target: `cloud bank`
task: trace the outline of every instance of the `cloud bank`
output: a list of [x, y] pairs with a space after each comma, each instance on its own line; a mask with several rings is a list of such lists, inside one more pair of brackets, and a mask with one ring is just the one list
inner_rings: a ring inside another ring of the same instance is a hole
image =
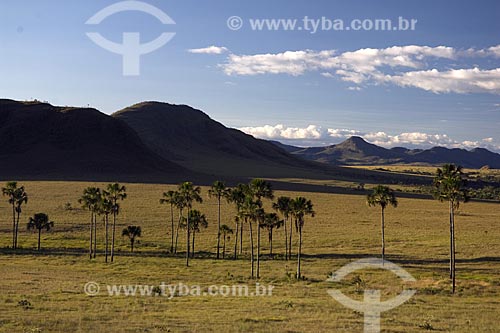
[[[468, 68], [454, 68], [459, 60], [466, 60], [486, 58], [500, 58], [500, 45], [479, 49], [460, 50], [447, 46], [430, 46], [408, 45], [383, 48], [365, 48], [339, 53], [335, 50], [325, 50], [319, 51], [307, 50], [287, 51], [279, 53], [274, 53], [247, 55], [229, 54], [225, 63], [218, 65], [226, 75], [245, 76], [272, 74], [284, 74], [294, 76], [299, 76], [311, 72], [317, 72], [324, 77], [341, 80], [353, 84], [349, 89], [358, 90], [365, 85], [378, 85], [383, 84], [417, 88], [436, 93], [457, 93], [461, 94], [476, 93], [500, 94], [500, 68], [482, 69], [477, 66], [472, 65]], [[219, 54], [229, 50], [213, 46], [208, 48], [189, 50], [194, 53], [212, 53]], [[441, 68], [433, 68], [436, 62], [440, 63]]]

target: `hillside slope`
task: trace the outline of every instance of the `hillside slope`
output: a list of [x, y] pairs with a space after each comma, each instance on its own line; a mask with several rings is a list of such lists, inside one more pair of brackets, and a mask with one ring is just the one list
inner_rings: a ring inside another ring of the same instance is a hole
[[166, 178], [181, 176], [188, 173], [185, 169], [153, 153], [142, 143], [137, 134], [121, 121], [90, 108], [72, 108], [56, 107], [49, 104], [36, 102], [20, 102], [9, 100], [0, 100], [0, 177], [6, 179], [18, 176], [51, 179], [134, 179], [137, 175], [144, 179], [162, 175]]
[[309, 162], [291, 155], [284, 150], [269, 142], [264, 140], [257, 139], [238, 130], [229, 128], [213, 120], [203, 112], [184, 105], [177, 105], [155, 102], [143, 102], [117, 112], [111, 116], [123, 121], [136, 131], [144, 143], [156, 153], [189, 169], [204, 173], [227, 176], [264, 177], [288, 177], [311, 176], [323, 172], [328, 169], [318, 164]]

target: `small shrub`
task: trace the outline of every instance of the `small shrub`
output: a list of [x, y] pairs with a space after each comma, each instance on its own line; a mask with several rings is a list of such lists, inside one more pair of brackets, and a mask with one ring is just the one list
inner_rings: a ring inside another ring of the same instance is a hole
[[33, 308], [32, 304], [28, 301], [28, 300], [24, 299], [18, 302], [18, 306], [22, 307], [23, 309], [28, 310]]

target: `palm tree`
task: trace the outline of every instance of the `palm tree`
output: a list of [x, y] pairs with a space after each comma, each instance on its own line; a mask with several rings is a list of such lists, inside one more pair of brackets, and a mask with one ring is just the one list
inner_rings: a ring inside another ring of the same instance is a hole
[[176, 207], [179, 211], [179, 217], [176, 229], [175, 235], [175, 239], [174, 254], [178, 253], [177, 252], [178, 241], [179, 231], [180, 228], [184, 218], [183, 215], [183, 211], [186, 206], [185, 199], [180, 196], [179, 192], [176, 192], [175, 197], [175, 205]]
[[103, 194], [99, 203], [98, 210], [98, 214], [103, 216], [105, 227], [105, 260], [106, 264], [108, 262], [109, 242], [109, 215], [114, 212], [112, 211], [114, 210], [113, 203], [108, 199], [109, 195], [106, 191], [103, 191]]
[[84, 209], [88, 209], [90, 212], [90, 228], [89, 257], [91, 260], [94, 254], [95, 258], [95, 247], [93, 247], [94, 239], [94, 233], [96, 226], [95, 227], [96, 221], [96, 214], [101, 197], [100, 189], [95, 187], [89, 187], [84, 189], [82, 197], [77, 201], [82, 205]]
[[116, 218], [119, 213], [120, 209], [118, 202], [127, 198], [126, 187], [121, 185], [117, 183], [113, 183], [108, 185], [106, 193], [107, 193], [109, 201], [112, 203], [113, 223], [112, 228], [112, 232], [111, 255], [111, 262], [115, 261], [114, 260], [114, 250], [115, 240]]
[[[284, 224], [283, 222], [284, 227], [285, 239], [285, 259], [287, 260], [290, 258], [289, 253], [289, 247], [288, 242], [289, 242], [288, 238], [287, 225], [291, 210], [290, 203], [292, 198], [284, 196], [280, 196], [282, 197], [278, 197], [277, 202], [272, 205], [273, 209], [281, 213], [284, 219]], [[292, 226], [290, 226], [290, 229], [292, 229]], [[291, 242], [291, 237], [290, 239], [290, 244]]]
[[25, 191], [24, 187], [22, 186], [18, 188], [17, 188], [14, 194], [15, 200], [15, 210], [17, 215], [16, 228], [15, 226], [14, 248], [17, 248], [18, 240], [19, 223], [20, 219], [20, 215], [22, 211], [22, 204], [28, 202], [28, 195]]
[[227, 188], [223, 182], [219, 181], [215, 181], [212, 185], [208, 192], [209, 197], [214, 197], [217, 199], [218, 205], [218, 222], [217, 245], [217, 254], [216, 258], [219, 259], [220, 257], [220, 243], [221, 229], [220, 231], [221, 225], [221, 199], [224, 198], [228, 198], [229, 194], [228, 188]]
[[277, 214], [275, 213], [266, 213], [264, 216], [263, 223], [261, 223], [260, 227], [267, 230], [268, 232], [268, 238], [270, 246], [269, 253], [269, 254], [272, 258], [273, 255], [273, 229], [277, 229], [281, 227], [281, 226], [285, 224], [284, 220], [280, 220]]
[[242, 253], [243, 222], [243, 220], [239, 218], [240, 216], [241, 209], [245, 201], [247, 195], [249, 191], [249, 188], [247, 184], [242, 184], [240, 183], [234, 188], [229, 191], [228, 201], [234, 203], [236, 207], [237, 212], [235, 220], [236, 224], [236, 231], [235, 246], [234, 259], [238, 258], [237, 257], [238, 239], [238, 233], [239, 235], [239, 253]]
[[315, 213], [313, 209], [313, 205], [311, 201], [303, 197], [298, 197], [292, 200], [291, 205], [292, 210], [291, 213], [294, 218], [295, 222], [295, 227], [299, 234], [299, 239], [297, 259], [297, 271], [296, 278], [299, 279], [301, 278], [301, 261], [302, 239], [302, 232], [305, 221], [304, 219], [306, 215], [311, 215], [309, 216], [314, 217]]
[[254, 250], [253, 233], [252, 222], [257, 221], [260, 213], [261, 208], [256, 201], [255, 202], [251, 196], [247, 196], [240, 210], [240, 216], [243, 221], [248, 224], [249, 228], [250, 239], [251, 251], [251, 277], [253, 280], [254, 276]]
[[448, 201], [449, 205], [450, 242], [450, 277], [452, 281], [452, 293], [454, 293], [456, 285], [455, 270], [455, 210], [459, 208], [460, 202], [468, 202], [468, 196], [465, 187], [466, 183], [463, 177], [463, 170], [461, 166], [456, 166], [452, 164], [445, 164], [442, 168], [438, 168], [433, 182], [434, 190], [434, 197], [441, 202]]
[[28, 230], [37, 230], [38, 232], [38, 243], [37, 250], [40, 251], [41, 237], [41, 233], [42, 229], [44, 229], [48, 231], [54, 226], [54, 222], [49, 220], [49, 218], [47, 214], [43, 213], [36, 213], [32, 218], [31, 216], [27, 225]]
[[170, 252], [174, 254], [174, 205], [175, 207], [178, 199], [178, 192], [170, 190], [168, 191], [163, 193], [163, 197], [164, 198], [160, 199], [160, 204], [170, 204], [171, 222], [171, 241]]
[[[250, 194], [256, 199], [256, 203], [262, 208], [263, 203], [261, 198], [273, 199], [274, 196], [271, 183], [261, 179], [253, 179], [249, 184]], [[257, 230], [258, 237], [257, 246], [257, 278], [261, 277], [260, 276], [260, 231], [261, 227], [259, 226], [263, 223], [264, 215], [263, 210], [259, 210], [256, 218], [258, 223]]]
[[134, 250], [135, 237], [141, 237], [141, 227], [139, 226], [127, 226], [129, 227], [123, 229], [122, 232], [122, 236], [124, 236], [129, 237], [130, 241], [131, 251], [132, 253]]
[[2, 194], [8, 198], [8, 202], [12, 207], [12, 219], [13, 223], [12, 234], [12, 248], [15, 249], [17, 248], [17, 238], [19, 227], [19, 221], [23, 203], [27, 203], [28, 199], [28, 195], [25, 191], [23, 186], [19, 187], [17, 186], [17, 182], [12, 181], [6, 183], [6, 186], [2, 188]]
[[367, 203], [370, 207], [375, 206], [381, 206], [381, 226], [382, 248], [382, 260], [386, 259], [385, 258], [385, 218], [384, 213], [387, 206], [391, 205], [396, 208], [398, 204], [394, 191], [389, 188], [388, 186], [378, 185], [373, 189], [372, 193], [367, 195]]
[[225, 224], [220, 227], [220, 230], [223, 237], [223, 243], [222, 258], [225, 259], [226, 240], [229, 240], [230, 237], [229, 234], [233, 234], [233, 230], [228, 226]]
[[[193, 201], [201, 203], [203, 201], [200, 195], [202, 189], [198, 186], [195, 187], [192, 182], [185, 182], [180, 184], [178, 190], [180, 198], [184, 201], [186, 209], [188, 208], [186, 225], [190, 226], [189, 219], [190, 214], [192, 207]], [[190, 241], [190, 229], [188, 226], [186, 229], [186, 238], [187, 242], [186, 247], [187, 251], [186, 252], [186, 266], [189, 266]]]
[[[208, 226], [208, 222], [205, 215], [200, 212], [201, 211], [195, 210], [191, 210], [189, 213], [189, 218], [185, 219], [187, 224], [187, 221], [189, 221], [189, 225], [190, 231], [192, 233], [191, 252], [191, 258], [194, 258], [195, 248], [195, 234], [200, 232], [200, 227], [202, 227], [206, 229]], [[183, 228], [186, 228], [188, 225], [184, 223]]]

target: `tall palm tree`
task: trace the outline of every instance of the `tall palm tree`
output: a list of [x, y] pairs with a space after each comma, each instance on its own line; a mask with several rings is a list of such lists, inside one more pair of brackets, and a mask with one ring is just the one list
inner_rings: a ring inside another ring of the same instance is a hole
[[239, 219], [241, 209], [250, 190], [247, 184], [242, 184], [240, 183], [234, 188], [230, 190], [229, 196], [228, 200], [234, 204], [235, 204], [237, 212], [237, 217], [239, 217], [235, 219], [237, 229], [239, 227], [236, 232], [235, 244], [235, 248], [234, 259], [238, 258], [237, 257], [238, 239], [238, 233], [239, 235], [239, 254], [243, 253], [242, 252], [243, 228], [243, 219]]
[[273, 254], [273, 231], [275, 228], [277, 229], [281, 227], [281, 226], [285, 224], [286, 225], [284, 220], [280, 220], [277, 214], [275, 213], [266, 213], [264, 216], [263, 223], [261, 223], [260, 227], [267, 230], [268, 232], [268, 238], [270, 247], [269, 250], [269, 254], [272, 258]]
[[386, 259], [385, 258], [385, 217], [384, 213], [386, 208], [390, 205], [397, 207], [398, 203], [394, 191], [388, 187], [382, 185], [378, 185], [373, 189], [372, 193], [367, 195], [367, 203], [370, 207], [375, 206], [380, 206], [381, 210], [381, 227], [382, 249], [382, 260]]
[[94, 235], [96, 220], [96, 215], [101, 197], [100, 189], [95, 187], [89, 187], [84, 189], [82, 197], [78, 201], [84, 209], [88, 209], [90, 213], [90, 231], [89, 254], [89, 258], [92, 259], [93, 255], [95, 256], [93, 244], [94, 242]]
[[23, 203], [27, 203], [28, 199], [28, 196], [24, 189], [24, 186], [18, 187], [16, 181], [6, 182], [6, 186], [2, 188], [2, 194], [8, 198], [8, 202], [12, 207], [12, 248], [15, 249], [17, 248], [17, 242], [19, 226], [19, 221]]
[[16, 225], [15, 230], [14, 244], [14, 248], [17, 248], [18, 240], [19, 223], [20, 219], [20, 215], [22, 211], [22, 206], [23, 204], [28, 202], [28, 195], [25, 191], [24, 186], [20, 186], [22, 187], [17, 188], [14, 194], [15, 200], [15, 209], [17, 217]]
[[179, 210], [179, 217], [175, 233], [175, 237], [174, 254], [178, 253], [177, 252], [179, 231], [184, 218], [183, 216], [183, 212], [186, 205], [184, 198], [176, 191], [175, 198], [175, 205], [178, 210]]
[[314, 218], [315, 214], [313, 209], [313, 205], [311, 201], [303, 197], [298, 197], [293, 199], [291, 203], [292, 212], [291, 213], [295, 221], [295, 225], [296, 229], [299, 234], [299, 239], [297, 259], [297, 269], [296, 278], [299, 279], [301, 278], [301, 262], [302, 240], [302, 232], [305, 221], [305, 216], [309, 215]]
[[[203, 200], [200, 194], [202, 189], [198, 186], [194, 186], [192, 182], [185, 182], [180, 184], [178, 188], [179, 195], [185, 203], [185, 206], [188, 210], [187, 215], [187, 219], [186, 223], [188, 226], [190, 225], [189, 220], [189, 215], [191, 211], [193, 202], [197, 202], [201, 203]], [[189, 266], [190, 242], [190, 229], [189, 226], [186, 230], [186, 242], [187, 240], [186, 249], [186, 266]]]
[[[256, 200], [256, 203], [262, 208], [263, 205], [262, 198], [273, 199], [274, 195], [271, 183], [268, 182], [262, 179], [254, 179], [250, 181], [249, 186], [250, 192]], [[257, 220], [257, 234], [258, 238], [257, 245], [257, 278], [261, 277], [260, 276], [260, 232], [261, 228], [260, 226], [263, 222], [264, 215], [264, 211], [262, 209], [258, 211]]]
[[229, 197], [229, 193], [228, 189], [222, 181], [215, 181], [212, 185], [208, 192], [209, 196], [210, 197], [214, 197], [217, 199], [218, 207], [218, 222], [217, 245], [217, 254], [216, 258], [219, 259], [220, 257], [220, 243], [221, 229], [220, 231], [221, 225], [221, 199], [223, 198], [227, 198]]
[[[199, 211], [194, 209], [189, 212], [189, 218], [185, 219], [187, 224], [187, 221], [189, 221], [189, 226], [191, 234], [192, 239], [191, 246], [191, 258], [194, 258], [195, 248], [195, 235], [201, 231], [201, 227], [206, 229], [208, 226], [208, 222], [205, 215], [203, 214]], [[186, 224], [182, 226], [187, 229], [188, 225]]]
[[123, 229], [122, 232], [122, 236], [125, 236], [129, 238], [131, 247], [131, 252], [135, 251], [134, 250], [135, 237], [141, 237], [141, 227], [139, 226], [127, 226], [129, 227]]
[[109, 196], [107, 192], [103, 191], [100, 202], [99, 203], [98, 210], [98, 214], [103, 216], [105, 227], [105, 260], [106, 264], [108, 262], [109, 244], [109, 215], [113, 213], [113, 208], [114, 210], [113, 204], [108, 198]]
[[253, 279], [255, 275], [254, 272], [254, 247], [252, 222], [257, 221], [259, 216], [261, 207], [256, 201], [255, 202], [251, 196], [247, 196], [240, 210], [240, 218], [246, 223], [248, 223], [249, 228], [249, 232], [251, 251], [251, 278]]
[[233, 230], [228, 226], [226, 224], [222, 224], [224, 225], [221, 225], [220, 230], [223, 237], [223, 245], [222, 254], [222, 258], [225, 259], [226, 245], [226, 240], [229, 240], [230, 234], [233, 234]]
[[[284, 196], [280, 196], [282, 197], [278, 197], [277, 202], [272, 205], [273, 209], [281, 213], [284, 219], [284, 224], [283, 222], [284, 227], [285, 239], [285, 258], [286, 260], [290, 259], [289, 252], [287, 225], [291, 210], [290, 203], [292, 198]], [[291, 237], [290, 239], [290, 244], [291, 242]]]
[[455, 210], [459, 208], [460, 202], [468, 202], [468, 196], [465, 188], [466, 182], [463, 176], [463, 171], [462, 167], [451, 164], [446, 164], [441, 168], [437, 169], [435, 177], [433, 181], [434, 189], [433, 193], [435, 198], [441, 202], [448, 201], [449, 205], [450, 242], [450, 277], [452, 281], [452, 293], [454, 293], [456, 288], [455, 267]]
[[112, 228], [111, 256], [111, 262], [115, 261], [114, 260], [114, 252], [115, 238], [116, 220], [120, 210], [120, 207], [117, 201], [121, 201], [127, 198], [126, 187], [121, 185], [117, 183], [113, 183], [108, 185], [106, 193], [107, 193], [108, 197], [112, 204], [113, 223]]
[[168, 191], [163, 193], [163, 197], [160, 200], [160, 204], [170, 204], [171, 222], [171, 241], [170, 252], [174, 254], [174, 208], [176, 205], [178, 198], [178, 192], [171, 190]]
[[41, 233], [42, 229], [44, 229], [48, 231], [54, 226], [54, 222], [50, 220], [47, 214], [43, 213], [37, 213], [33, 215], [35, 216], [29, 218], [29, 221], [27, 225], [28, 230], [37, 230], [38, 232], [38, 243], [37, 250], [40, 251], [41, 237]]

